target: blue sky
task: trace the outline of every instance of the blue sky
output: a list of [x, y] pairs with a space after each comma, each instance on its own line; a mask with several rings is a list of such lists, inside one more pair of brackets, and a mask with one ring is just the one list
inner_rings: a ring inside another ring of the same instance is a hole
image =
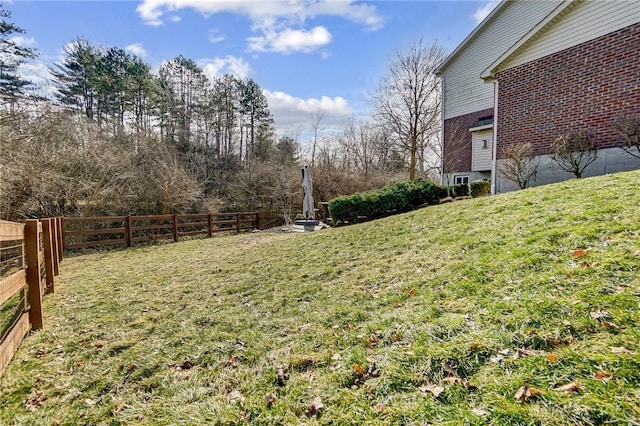
[[427, 43], [437, 41], [449, 51], [454, 49], [495, 5], [497, 0], [473, 1], [376, 1], [324, 0], [232, 0], [40, 1], [4, 0], [4, 5], [12, 14], [12, 21], [27, 31], [18, 42], [38, 50], [40, 58], [23, 68], [23, 74], [46, 87], [47, 65], [60, 61], [63, 47], [79, 36], [97, 45], [118, 46], [138, 55], [154, 68], [181, 54], [197, 62], [210, 76], [230, 73], [254, 79], [265, 91], [279, 133], [301, 138], [310, 131], [310, 114], [323, 113], [321, 127], [327, 131], [341, 127], [351, 116], [365, 114], [369, 105], [368, 96], [375, 88], [392, 56], [420, 39]]

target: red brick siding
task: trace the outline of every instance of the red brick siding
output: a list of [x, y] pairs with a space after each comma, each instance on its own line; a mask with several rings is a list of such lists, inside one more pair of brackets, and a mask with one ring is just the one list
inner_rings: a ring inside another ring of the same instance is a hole
[[526, 141], [533, 143], [537, 155], [551, 154], [550, 143], [558, 135], [581, 129], [592, 129], [595, 133], [598, 146], [604, 148], [619, 146], [621, 142], [609, 125], [615, 116], [640, 113], [640, 23], [513, 68], [498, 72], [496, 76], [499, 83], [498, 118], [498, 158], [502, 157], [503, 149], [510, 144]]
[[469, 129], [473, 124], [481, 118], [493, 115], [493, 108], [487, 109], [445, 120], [444, 125], [444, 155], [443, 164], [445, 173], [462, 172], [466, 172], [471, 171], [472, 153], [472, 135]]

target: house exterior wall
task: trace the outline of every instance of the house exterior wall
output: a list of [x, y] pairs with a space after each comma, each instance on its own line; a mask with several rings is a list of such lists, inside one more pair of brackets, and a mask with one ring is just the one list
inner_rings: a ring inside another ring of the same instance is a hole
[[486, 84], [479, 78], [482, 71], [523, 36], [557, 6], [561, 1], [528, 1], [507, 2], [491, 20], [482, 24], [483, 26], [472, 39], [468, 40], [462, 49], [452, 58], [448, 59], [441, 73], [443, 80], [444, 109], [443, 114], [445, 120], [493, 107], [493, 88], [491, 84]]
[[503, 70], [535, 60], [627, 27], [640, 21], [640, 5], [633, 1], [580, 1], [573, 4], [564, 12], [559, 15], [542, 31], [525, 44], [501, 65], [498, 69]]
[[472, 133], [468, 130], [480, 118], [493, 115], [493, 107], [482, 110], [445, 120], [444, 125], [444, 133], [443, 172], [447, 175], [444, 180], [447, 180], [451, 174], [471, 171], [472, 153]]
[[[493, 128], [472, 132], [472, 164], [471, 171], [490, 171], [492, 166], [493, 138]], [[486, 147], [483, 142], [483, 141], [487, 141]]]
[[621, 145], [617, 136], [610, 127], [611, 120], [619, 115], [640, 114], [640, 22], [622, 29], [550, 55], [495, 73], [499, 83], [497, 133], [497, 158], [502, 159], [505, 147], [520, 142], [533, 143], [536, 155], [551, 154], [551, 141], [559, 135], [581, 129], [592, 129], [595, 133], [599, 148], [608, 148]]

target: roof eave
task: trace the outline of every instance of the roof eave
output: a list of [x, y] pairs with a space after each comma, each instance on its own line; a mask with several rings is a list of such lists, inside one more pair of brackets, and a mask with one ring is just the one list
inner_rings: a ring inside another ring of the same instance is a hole
[[571, 5], [575, 5], [577, 3], [573, 0], [565, 0], [555, 8], [510, 48], [499, 57], [482, 72], [480, 77], [486, 82], [490, 82], [494, 80], [499, 67], [515, 54], [522, 47], [533, 38], [540, 34], [546, 27], [552, 23], [554, 19], [558, 16]]
[[439, 77], [443, 71], [464, 48], [472, 41], [475, 37], [493, 18], [497, 14], [502, 10], [509, 1], [510, 0], [502, 0], [483, 20], [480, 24], [477, 25], [474, 29], [456, 48], [440, 65], [436, 68], [435, 73]]

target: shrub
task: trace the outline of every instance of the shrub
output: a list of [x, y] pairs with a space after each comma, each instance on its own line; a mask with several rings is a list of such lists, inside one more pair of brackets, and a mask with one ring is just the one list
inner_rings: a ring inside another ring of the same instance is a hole
[[528, 185], [531, 179], [536, 177], [540, 159], [535, 155], [532, 143], [521, 141], [507, 146], [504, 151], [504, 158], [500, 167], [500, 172], [504, 178], [515, 183], [521, 189], [525, 189]]
[[598, 155], [598, 148], [595, 139], [595, 134], [589, 130], [581, 130], [558, 136], [552, 143], [552, 148], [554, 152], [552, 159], [561, 170], [572, 173], [579, 179], [583, 174], [585, 169], [597, 159]]
[[467, 184], [457, 184], [452, 187], [453, 191], [454, 197], [462, 197], [469, 196], [469, 185]]
[[491, 185], [489, 181], [485, 180], [478, 180], [470, 182], [470, 195], [475, 198], [476, 197], [489, 195]]
[[411, 182], [393, 182], [380, 189], [358, 193], [348, 196], [343, 196], [332, 199], [329, 204], [330, 212], [334, 223], [352, 223], [380, 218], [412, 210], [426, 205], [437, 204], [444, 189], [431, 182], [423, 180], [418, 180]]

